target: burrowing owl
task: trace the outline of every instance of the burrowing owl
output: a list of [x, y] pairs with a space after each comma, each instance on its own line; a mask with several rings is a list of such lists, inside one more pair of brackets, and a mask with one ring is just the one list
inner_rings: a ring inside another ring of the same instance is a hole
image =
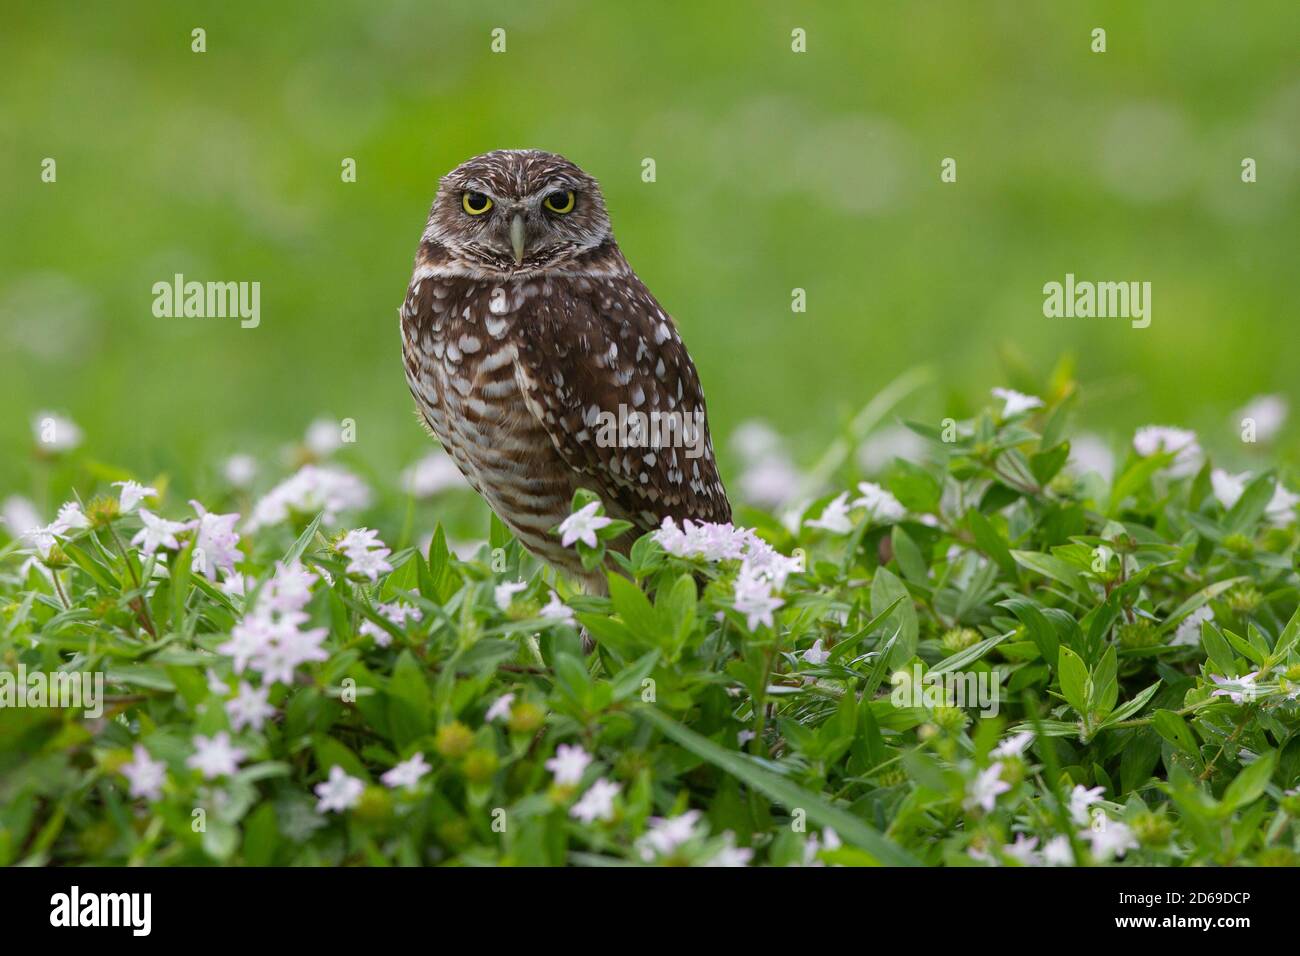
[[730, 521], [730, 506], [717, 470], [697, 371], [672, 321], [626, 261], [615, 241], [598, 183], [566, 158], [536, 150], [497, 150], [466, 161], [442, 179], [422, 235], [400, 320], [406, 377], [422, 418], [475, 488], [530, 552], [599, 588], [604, 576], [583, 571], [575, 552], [548, 532], [567, 516], [574, 491], [583, 486], [599, 494], [607, 512], [644, 531], [659, 526], [663, 518]]

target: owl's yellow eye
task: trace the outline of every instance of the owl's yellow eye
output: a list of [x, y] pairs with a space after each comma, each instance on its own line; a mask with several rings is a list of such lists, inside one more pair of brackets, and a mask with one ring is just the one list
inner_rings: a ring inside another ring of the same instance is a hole
[[543, 201], [544, 207], [554, 213], [562, 215], [570, 212], [575, 206], [575, 193], [571, 190], [554, 192], [546, 196]]
[[462, 203], [463, 208], [468, 214], [476, 216], [484, 214], [491, 209], [493, 204], [491, 199], [487, 196], [481, 193], [475, 192], [467, 192], [463, 194]]

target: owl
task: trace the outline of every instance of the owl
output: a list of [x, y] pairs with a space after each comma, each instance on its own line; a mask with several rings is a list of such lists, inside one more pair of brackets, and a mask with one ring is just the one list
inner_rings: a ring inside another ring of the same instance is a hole
[[[598, 183], [575, 164], [555, 154], [528, 149], [492, 151], [462, 163], [442, 179], [421, 237], [408, 290], [399, 314], [406, 378], [421, 418], [468, 480], [528, 551], [600, 592], [606, 584], [602, 572], [584, 570], [575, 549], [562, 547], [553, 529], [567, 517], [576, 488], [597, 492], [608, 515], [629, 521], [639, 533], [660, 526], [664, 518], [730, 522], [730, 505], [717, 469], [698, 374], [673, 321], [633, 271], [616, 243]], [[634, 534], [615, 544], [625, 550]]]

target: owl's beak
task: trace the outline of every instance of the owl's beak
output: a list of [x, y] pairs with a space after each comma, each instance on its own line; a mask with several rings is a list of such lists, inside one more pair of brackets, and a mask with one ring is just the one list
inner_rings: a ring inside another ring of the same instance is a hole
[[522, 264], [525, 247], [525, 229], [524, 218], [521, 213], [516, 213], [510, 223], [509, 234], [516, 265]]

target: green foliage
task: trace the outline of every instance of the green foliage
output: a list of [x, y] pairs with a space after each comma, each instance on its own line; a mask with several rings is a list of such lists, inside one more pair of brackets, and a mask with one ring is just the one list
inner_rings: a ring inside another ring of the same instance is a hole
[[[236, 575], [212, 573], [212, 538], [192, 525], [148, 554], [135, 543], [142, 513], [110, 497], [91, 501], [51, 536], [16, 539], [0, 552], [0, 692], [15, 692], [19, 674], [103, 674], [102, 715], [47, 700], [0, 698], [0, 863], [399, 864], [833, 863], [855, 865], [1078, 863], [1229, 864], [1294, 860], [1300, 807], [1300, 654], [1295, 511], [1273, 507], [1280, 476], [1251, 480], [1229, 508], [1205, 488], [1207, 469], [1174, 477], [1172, 455], [1130, 456], [1112, 485], [1066, 460], [1068, 392], [1037, 411], [958, 422], [954, 442], [933, 433], [936, 464], [898, 464], [846, 505], [846, 523], [801, 521], [760, 517], [765, 539], [730, 528], [667, 528], [618, 555], [609, 548], [628, 528], [590, 511], [595, 543], [576, 543], [589, 567], [608, 567], [608, 596], [581, 595], [524, 556], [498, 521], [477, 553], [458, 558], [439, 527], [425, 546], [395, 549], [318, 516], [241, 529]], [[317, 648], [283, 672], [240, 658], [239, 638], [273, 616]], [[148, 512], [181, 520], [183, 507], [161, 492], [146, 497]], [[224, 734], [239, 756], [214, 772], [207, 747]], [[263, 694], [266, 714], [249, 721], [240, 700]], [[159, 770], [155, 788], [139, 782], [149, 765]], [[835, 481], [857, 479], [840, 459]]]

